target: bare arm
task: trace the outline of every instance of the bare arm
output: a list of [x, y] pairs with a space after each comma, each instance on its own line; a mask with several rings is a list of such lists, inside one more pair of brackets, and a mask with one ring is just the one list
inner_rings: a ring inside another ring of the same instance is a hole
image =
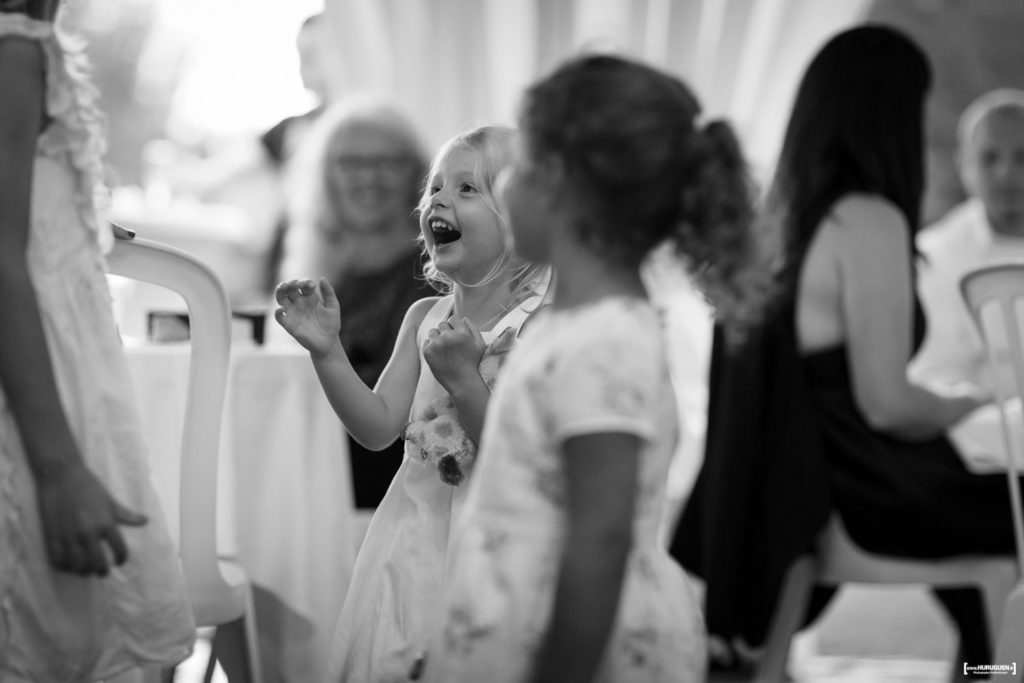
[[327, 280], [322, 278], [319, 283], [309, 280], [294, 280], [278, 285], [276, 299], [280, 306], [275, 313], [277, 321], [309, 351], [317, 375], [331, 405], [353, 438], [370, 450], [382, 450], [394, 441], [407, 421], [419, 375], [419, 352], [416, 340], [416, 332], [425, 315], [437, 299], [422, 299], [411, 306], [401, 326], [393, 352], [375, 387], [371, 391], [357, 375], [342, 347], [338, 335], [341, 324], [337, 298]]
[[0, 38], [0, 141], [0, 258], [0, 364], [0, 379], [18, 429], [36, 485], [49, 558], [55, 568], [82, 574], [106, 574], [109, 564], [100, 543], [107, 542], [119, 564], [128, 556], [117, 523], [142, 524], [146, 519], [119, 507], [84, 465], [60, 401], [27, 260], [32, 182], [36, 140], [43, 124], [44, 66], [42, 51], [37, 43], [19, 38]]
[[939, 434], [988, 400], [978, 392], [943, 395], [912, 383], [907, 378], [907, 367], [911, 357], [913, 338], [913, 304], [909, 231], [901, 214], [891, 205], [878, 199], [858, 198], [844, 202], [835, 223], [824, 228], [835, 231], [841, 282], [841, 301], [855, 400], [865, 418], [873, 428], [907, 438], [926, 438]]
[[0, 296], [4, 302], [0, 309], [0, 376], [24, 442], [30, 465], [37, 477], [60, 470], [69, 464], [80, 460], [59, 399], [40, 318], [35, 291], [31, 283], [26, 259], [34, 162], [36, 140], [43, 121], [43, 65], [39, 45], [24, 40], [0, 39], [0, 91], [5, 93], [0, 110], [0, 156], [4, 161], [0, 166]]
[[448, 388], [449, 393], [452, 398], [458, 412], [460, 421], [467, 433], [474, 442], [479, 445], [483, 429], [487, 407], [491, 397], [490, 390], [482, 379], [477, 374], [476, 378], [471, 378], [463, 385]]
[[534, 678], [535, 683], [582, 683], [591, 681], [606, 648], [618, 607], [631, 546], [640, 441], [635, 436], [621, 433], [603, 433], [570, 438], [564, 443], [563, 454], [566, 462], [568, 533], [559, 570], [551, 622], [541, 649]]

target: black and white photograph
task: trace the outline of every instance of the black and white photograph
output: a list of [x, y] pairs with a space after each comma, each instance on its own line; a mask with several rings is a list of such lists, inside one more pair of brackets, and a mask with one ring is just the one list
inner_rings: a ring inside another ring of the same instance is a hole
[[1024, 683], [1024, 2], [1020, 0], [0, 0], [0, 683]]

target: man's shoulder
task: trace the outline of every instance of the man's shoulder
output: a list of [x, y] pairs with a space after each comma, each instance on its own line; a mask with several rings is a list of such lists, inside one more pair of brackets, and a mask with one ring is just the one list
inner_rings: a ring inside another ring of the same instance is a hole
[[917, 247], [926, 255], [935, 256], [941, 253], [951, 253], [965, 256], [964, 250], [970, 251], [972, 247], [981, 246], [979, 239], [980, 231], [984, 229], [984, 214], [973, 200], [968, 200], [954, 207], [938, 220], [921, 230], [917, 237]]

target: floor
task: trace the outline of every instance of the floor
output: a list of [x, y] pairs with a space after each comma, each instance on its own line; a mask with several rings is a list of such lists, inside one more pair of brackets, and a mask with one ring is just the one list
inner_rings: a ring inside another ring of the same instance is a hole
[[791, 673], [796, 683], [945, 683], [950, 680], [955, 645], [953, 631], [946, 618], [925, 589], [914, 587], [885, 588], [846, 587], [811, 631], [797, 640], [791, 661]]
[[[798, 638], [793, 649], [790, 671], [794, 683], [948, 683], [950, 675], [954, 644], [951, 628], [926, 591], [916, 587], [882, 588], [846, 587], [812, 630]], [[208, 642], [204, 636], [197, 645], [196, 654], [179, 668], [175, 679], [176, 683], [201, 683], [208, 651]], [[228, 683], [219, 670], [213, 683]], [[728, 683], [717, 679], [712, 683]]]

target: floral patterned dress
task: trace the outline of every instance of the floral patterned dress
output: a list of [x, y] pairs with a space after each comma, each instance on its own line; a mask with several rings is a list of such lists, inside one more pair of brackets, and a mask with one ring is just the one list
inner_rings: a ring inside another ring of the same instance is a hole
[[[331, 656], [330, 683], [391, 683], [407, 681], [425, 651], [438, 620], [446, 572], [451, 524], [464, 503], [477, 449], [461, 425], [453, 401], [432, 374], [420, 352], [420, 373], [410, 413], [410, 420], [403, 431], [405, 458], [371, 521], [358, 556], [335, 633]], [[505, 315], [491, 330], [481, 333], [488, 346], [478, 368], [483, 380], [492, 387], [508, 351], [527, 317], [539, 304], [539, 297], [531, 297]], [[439, 299], [427, 313], [416, 334], [421, 349], [428, 332], [449, 316], [453, 304], [451, 295]]]
[[668, 556], [658, 541], [668, 471], [678, 433], [675, 404], [657, 313], [645, 300], [615, 297], [573, 310], [545, 312], [535, 319], [511, 354], [488, 411], [480, 458], [451, 551], [453, 565], [447, 582], [444, 620], [426, 660], [426, 679], [438, 683], [476, 682], [507, 683], [528, 681], [551, 615], [558, 570], [566, 537], [566, 474], [560, 447], [570, 437], [603, 432], [631, 433], [642, 438], [633, 525], [633, 541], [616, 620], [595, 681], [602, 683], [647, 683], [704, 681], [705, 637], [699, 605], [681, 568]]
[[52, 571], [46, 555], [34, 484], [12, 412], [0, 385], [0, 682], [69, 683], [102, 679], [141, 665], [170, 666], [189, 656], [196, 635], [175, 549], [163, 521], [160, 506], [150, 482], [133, 389], [114, 322], [101, 247], [113, 239], [108, 226], [99, 224], [93, 207], [102, 151], [101, 120], [93, 104], [94, 92], [80, 76], [74, 53], [67, 52], [53, 26], [18, 13], [0, 13], [0, 41], [9, 35], [39, 41], [46, 58], [46, 109], [50, 122], [38, 140], [33, 172], [33, 187], [27, 259], [61, 402], [84, 461], [120, 503], [149, 517], [147, 526], [122, 529], [130, 559], [103, 579]]

